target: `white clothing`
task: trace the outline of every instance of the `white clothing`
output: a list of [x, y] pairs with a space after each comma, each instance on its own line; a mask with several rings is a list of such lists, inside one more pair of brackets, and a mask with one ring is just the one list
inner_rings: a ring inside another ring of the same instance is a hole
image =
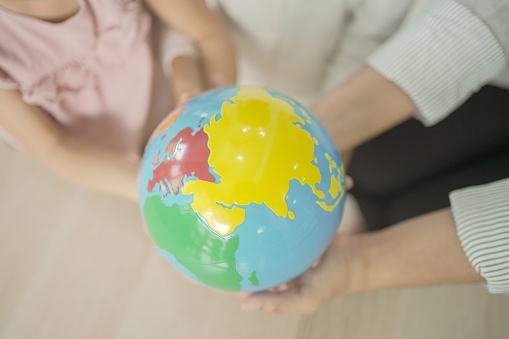
[[[251, 1], [230, 0], [207, 0], [210, 7], [215, 9], [223, 18], [227, 24], [234, 40], [238, 57], [238, 83], [245, 85], [257, 85], [281, 92], [309, 107], [320, 95], [344, 81], [363, 66], [366, 57], [397, 30], [403, 20], [412, 0], [262, 0]], [[189, 55], [193, 54], [182, 38], [173, 33], [167, 35], [166, 39], [174, 39], [172, 43], [164, 42], [172, 47], [164, 49], [172, 53], [164, 56], [165, 64], [179, 53]]]

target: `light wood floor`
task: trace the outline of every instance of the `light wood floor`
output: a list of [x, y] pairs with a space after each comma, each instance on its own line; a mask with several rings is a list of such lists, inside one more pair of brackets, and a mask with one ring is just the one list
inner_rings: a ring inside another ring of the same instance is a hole
[[93, 338], [122, 339], [139, 338], [244, 339], [277, 338], [320, 339], [333, 338], [414, 339], [427, 338], [496, 339], [509, 338], [509, 296], [490, 296], [484, 289], [477, 286], [440, 287], [379, 291], [343, 297], [331, 302], [313, 315], [307, 316], [290, 315], [282, 316], [241, 312], [238, 302], [187, 282], [158, 253], [143, 231], [138, 207], [133, 203], [73, 188], [53, 176], [27, 156], [0, 145], [0, 339], [68, 339]]

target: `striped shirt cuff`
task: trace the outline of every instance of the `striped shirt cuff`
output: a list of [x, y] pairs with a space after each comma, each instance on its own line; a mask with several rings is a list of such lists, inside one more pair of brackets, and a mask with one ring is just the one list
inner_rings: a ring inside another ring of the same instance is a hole
[[486, 279], [488, 290], [492, 293], [509, 293], [509, 178], [485, 185], [471, 187], [455, 191], [450, 194], [451, 207], [457, 227], [457, 233], [467, 257], [477, 272]]
[[472, 11], [453, 0], [442, 0], [434, 3], [422, 14], [398, 32], [383, 45], [367, 58], [367, 63], [385, 77], [400, 86], [412, 99], [419, 109], [415, 116], [427, 126], [433, 125], [444, 118], [481, 87], [497, 76], [505, 67], [506, 59], [502, 48], [490, 29]]

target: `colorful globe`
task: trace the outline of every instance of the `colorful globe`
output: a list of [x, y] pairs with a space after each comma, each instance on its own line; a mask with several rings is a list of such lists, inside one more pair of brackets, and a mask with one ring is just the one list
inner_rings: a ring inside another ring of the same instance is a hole
[[214, 288], [230, 291], [256, 291], [271, 288], [293, 279], [309, 268], [325, 251], [336, 231], [341, 217], [345, 194], [343, 166], [336, 148], [323, 127], [305, 108], [287, 96], [260, 87], [232, 86], [209, 91], [194, 98], [185, 105], [170, 113], [154, 132], [145, 150], [139, 176], [139, 200], [144, 221], [150, 235], [158, 249], [176, 268], [193, 279]]

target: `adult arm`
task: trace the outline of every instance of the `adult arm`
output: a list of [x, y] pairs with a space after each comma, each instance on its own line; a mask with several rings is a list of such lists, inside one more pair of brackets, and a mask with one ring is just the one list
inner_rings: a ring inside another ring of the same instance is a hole
[[415, 116], [428, 126], [438, 123], [481, 87], [495, 78], [507, 66], [509, 53], [509, 1], [439, 0], [432, 4], [419, 16], [396, 34], [370, 56], [366, 63], [387, 79], [395, 83], [407, 93], [418, 108]]
[[8, 90], [0, 89], [0, 124], [10, 136], [20, 143], [25, 150], [58, 176], [64, 180], [81, 187], [115, 195], [137, 201], [137, 174], [139, 164], [117, 154], [105, 151], [81, 142], [64, 133], [61, 127], [41, 108], [24, 103], [20, 92], [16, 90]]
[[387, 79], [370, 67], [365, 67], [351, 79], [336, 88], [321, 98], [311, 109], [314, 114], [327, 129], [341, 153], [347, 153], [362, 143], [404, 121], [410, 118], [417, 108], [408, 94], [393, 82]]
[[319, 265], [311, 269], [295, 280], [287, 290], [276, 292], [264, 292], [255, 294], [245, 299], [242, 306], [246, 310], [259, 310], [271, 313], [311, 313], [327, 302], [340, 295], [378, 289], [480, 282], [487, 281], [487, 287], [491, 293], [509, 293], [509, 196], [509, 178], [491, 184], [462, 189], [451, 193], [452, 209], [448, 208], [413, 218], [383, 230], [370, 233], [348, 234], [337, 235], [324, 255]]
[[[426, 11], [407, 27], [399, 32], [369, 58], [368, 63], [380, 74], [404, 90], [416, 105], [418, 109], [416, 116], [426, 125], [432, 125], [438, 123], [482, 86], [495, 78], [506, 66], [509, 60], [509, 1], [440, 0], [434, 3]], [[456, 221], [457, 233], [467, 257], [474, 267], [487, 281], [488, 288], [492, 293], [509, 292], [509, 185], [506, 180], [478, 187], [464, 189], [450, 194], [450, 200]]]
[[324, 255], [319, 265], [311, 269], [295, 280], [289, 289], [278, 292], [263, 292], [252, 295], [245, 299], [242, 306], [244, 310], [259, 310], [271, 313], [311, 313], [327, 302], [340, 295], [376, 289], [477, 282], [482, 282], [483, 278], [473, 269], [466, 257], [457, 236], [454, 220], [450, 209], [445, 209], [405, 221], [389, 228], [377, 232], [367, 233], [337, 235]]
[[[506, 180], [481, 187], [465, 189], [451, 194], [452, 211], [447, 209], [417, 217], [375, 233], [337, 236], [324, 256], [321, 263], [298, 278], [288, 290], [280, 292], [265, 292], [248, 297], [242, 306], [246, 309], [259, 309], [269, 312], [287, 312], [308, 313], [340, 294], [383, 288], [469, 282], [488, 280], [488, 288], [493, 292], [509, 292], [509, 186]], [[429, 125], [439, 121], [478, 88], [494, 78], [507, 64], [508, 29], [509, 21], [508, 1], [438, 1], [417, 20], [397, 34], [370, 58], [370, 65], [346, 84], [339, 87], [315, 106], [314, 110], [332, 133], [338, 146], [348, 150], [411, 116], [418, 107], [420, 120]]]
[[[400, 30], [367, 59], [368, 66], [347, 82], [330, 91], [312, 107], [312, 111], [324, 124], [331, 134], [340, 150], [346, 151], [351, 149], [405, 120], [413, 116], [417, 117], [426, 125], [437, 123], [482, 86], [495, 78], [506, 66], [509, 53], [509, 1], [489, 1], [477, 2], [466, 0], [461, 1], [444, 0], [433, 3], [423, 14]], [[483, 13], [483, 16], [477, 15], [475, 11]], [[462, 2], [468, 3], [470, 7], [465, 6]]]

